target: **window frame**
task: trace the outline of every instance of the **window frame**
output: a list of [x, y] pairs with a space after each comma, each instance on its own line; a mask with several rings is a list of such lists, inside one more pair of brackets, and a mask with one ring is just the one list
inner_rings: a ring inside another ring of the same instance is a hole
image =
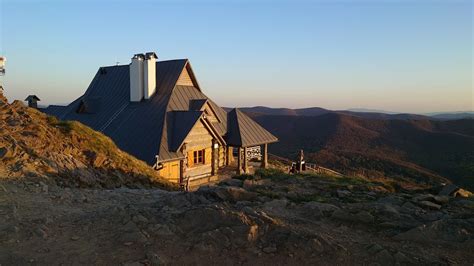
[[193, 151], [193, 164], [196, 165], [201, 165], [205, 164], [205, 149], [200, 149], [202, 150], [197, 150]]

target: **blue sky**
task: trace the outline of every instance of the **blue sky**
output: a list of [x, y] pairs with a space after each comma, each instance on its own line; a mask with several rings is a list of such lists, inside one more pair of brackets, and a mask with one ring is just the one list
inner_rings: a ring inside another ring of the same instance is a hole
[[0, 54], [7, 57], [7, 75], [2, 79], [9, 99], [23, 99], [30, 93], [38, 94], [44, 104], [69, 102], [83, 93], [100, 66], [129, 63], [132, 55], [139, 52], [155, 51], [160, 59], [189, 58], [205, 93], [223, 106], [320, 107], [332, 109], [367, 108], [403, 112], [422, 112], [473, 110], [473, 5], [471, 1], [286, 1], [66, 1], [0, 0]]

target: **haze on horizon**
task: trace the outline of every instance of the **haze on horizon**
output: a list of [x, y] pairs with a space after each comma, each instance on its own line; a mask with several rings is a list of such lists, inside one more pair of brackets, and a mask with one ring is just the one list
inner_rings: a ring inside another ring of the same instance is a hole
[[316, 106], [331, 109], [367, 108], [398, 112], [420, 113], [473, 110], [473, 3], [468, 1], [249, 1], [221, 3], [217, 1], [98, 1], [73, 1], [69, 2], [33, 0], [25, 1], [0, 0], [0, 55], [7, 56], [6, 75], [2, 79], [8, 99], [23, 99], [30, 94], [37, 94], [42, 100], [41, 104], [67, 104], [84, 92], [100, 66], [129, 63], [132, 54], [155, 50], [160, 60], [189, 58], [204, 92], [222, 106], [261, 106], [299, 108]]

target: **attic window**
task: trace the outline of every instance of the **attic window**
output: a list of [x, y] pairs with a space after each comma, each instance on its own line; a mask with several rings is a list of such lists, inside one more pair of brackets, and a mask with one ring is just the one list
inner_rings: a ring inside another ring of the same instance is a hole
[[206, 104], [206, 106], [204, 110], [203, 109], [205, 116], [206, 114], [207, 119], [209, 119], [209, 121], [214, 123], [215, 122], [219, 122], [219, 121], [212, 109], [210, 108], [209, 104]]
[[83, 99], [80, 103], [76, 111], [77, 113], [92, 114], [96, 113], [99, 111], [100, 105], [100, 98], [90, 98], [86, 99]]
[[86, 113], [86, 107], [83, 101], [82, 100], [76, 112], [79, 113]]

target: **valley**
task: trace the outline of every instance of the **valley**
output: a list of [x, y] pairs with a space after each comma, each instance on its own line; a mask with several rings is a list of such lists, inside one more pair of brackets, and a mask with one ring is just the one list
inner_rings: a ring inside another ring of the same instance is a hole
[[339, 113], [326, 113], [319, 115], [272, 115], [261, 113], [251, 112], [247, 113], [273, 134], [279, 138], [279, 142], [269, 147], [271, 152], [283, 157], [295, 158], [299, 149], [303, 149], [308, 162], [318, 163], [325, 167], [332, 168], [350, 175], [361, 175], [369, 177], [390, 177], [400, 181], [411, 179], [428, 184], [432, 184], [451, 181], [474, 190], [474, 120], [468, 119], [442, 121], [423, 119], [401, 119], [395, 118], [387, 119], [371, 118]]

